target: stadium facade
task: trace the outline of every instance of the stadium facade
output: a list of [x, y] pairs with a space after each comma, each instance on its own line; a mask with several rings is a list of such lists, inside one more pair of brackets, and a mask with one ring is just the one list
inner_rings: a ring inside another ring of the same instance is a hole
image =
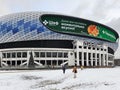
[[61, 67], [62, 64], [67, 64], [68, 66], [72, 66], [76, 64], [78, 66], [95, 67], [99, 67], [114, 66], [114, 54], [118, 46], [119, 37], [117, 32], [111, 28], [96, 22], [91, 21], [75, 17], [63, 15], [56, 14], [56, 13], [34, 12], [23, 12], [21, 13], [17, 13], [4, 16], [3, 15], [0, 19], [0, 67], [3, 68], [44, 68], [48, 67], [52, 68], [53, 67], [58, 68], [56, 67]]

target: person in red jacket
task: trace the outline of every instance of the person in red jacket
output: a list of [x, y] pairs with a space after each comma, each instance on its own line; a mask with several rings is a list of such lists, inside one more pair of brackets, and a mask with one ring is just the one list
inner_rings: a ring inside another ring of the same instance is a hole
[[74, 74], [74, 78], [78, 77], [76, 75], [77, 71], [77, 67], [75, 66], [74, 65], [72, 73], [73, 71]]

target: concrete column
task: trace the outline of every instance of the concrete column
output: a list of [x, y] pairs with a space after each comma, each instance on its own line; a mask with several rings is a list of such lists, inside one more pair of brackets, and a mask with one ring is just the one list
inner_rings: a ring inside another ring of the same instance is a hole
[[84, 52], [82, 50], [82, 66], [84, 66]]
[[105, 54], [103, 52], [103, 66], [105, 66]]
[[108, 67], [108, 54], [106, 54], [106, 64]]
[[88, 52], [86, 52], [86, 60], [87, 66], [89, 66], [88, 59]]
[[17, 68], [17, 60], [15, 60], [15, 65]]
[[[58, 59], [57, 61], [57, 67], [58, 65]], [[45, 61], [45, 66], [46, 64], [46, 59]]]
[[77, 66], [79, 66], [79, 51], [77, 50], [76, 54], [77, 58], [76, 56]]
[[0, 67], [2, 67], [2, 52], [0, 52]]
[[101, 53], [99, 53], [99, 66], [101, 66]]
[[91, 66], [93, 66], [93, 53], [91, 53]]
[[95, 66], [97, 66], [97, 53], [95, 51]]
[[28, 67], [30, 55], [30, 53], [29, 55], [30, 51], [27, 51], [27, 67]]

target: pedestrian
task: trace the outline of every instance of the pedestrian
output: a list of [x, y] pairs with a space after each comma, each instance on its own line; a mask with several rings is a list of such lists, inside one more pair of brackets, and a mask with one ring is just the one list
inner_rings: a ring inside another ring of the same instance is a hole
[[82, 71], [84, 67], [81, 65], [80, 69], [81, 68]]
[[75, 66], [74, 65], [72, 73], [73, 71], [74, 74], [74, 78], [78, 77], [76, 76], [77, 72], [77, 67]]
[[65, 74], [66, 66], [64, 65], [62, 65], [63, 74]]

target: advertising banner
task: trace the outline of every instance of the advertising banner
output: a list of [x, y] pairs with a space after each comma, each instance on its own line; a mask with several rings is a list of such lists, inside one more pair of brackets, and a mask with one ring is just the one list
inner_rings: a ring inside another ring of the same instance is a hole
[[45, 14], [47, 15], [43, 15], [40, 17], [40, 21], [48, 28], [53, 31], [66, 34], [69, 34], [81, 36], [85, 36], [97, 38], [113, 42], [117, 42], [116, 41], [118, 38], [117, 34], [110, 28], [100, 24], [90, 21], [78, 18], [66, 16], [58, 15], [49, 15]]

